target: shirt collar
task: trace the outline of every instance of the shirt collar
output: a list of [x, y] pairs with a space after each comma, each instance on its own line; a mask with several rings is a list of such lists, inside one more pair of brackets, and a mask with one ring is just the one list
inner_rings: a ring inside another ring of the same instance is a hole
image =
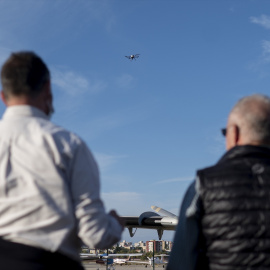
[[49, 120], [48, 116], [42, 111], [39, 109], [35, 107], [27, 105], [17, 105], [13, 106], [8, 106], [3, 115], [3, 119], [18, 117], [35, 117], [42, 118], [48, 120]]

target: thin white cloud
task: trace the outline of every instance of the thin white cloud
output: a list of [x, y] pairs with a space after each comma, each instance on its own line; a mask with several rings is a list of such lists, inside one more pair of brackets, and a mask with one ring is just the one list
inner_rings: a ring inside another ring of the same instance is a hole
[[93, 94], [101, 91], [106, 87], [105, 83], [101, 81], [91, 82], [88, 79], [81, 75], [76, 73], [76, 72], [68, 70], [63, 71], [54, 67], [52, 69], [51, 67], [52, 77], [52, 83], [68, 94], [72, 96], [85, 93], [85, 92]]
[[259, 16], [261, 17], [250, 17], [250, 21], [253, 23], [258, 24], [267, 29], [270, 29], [270, 16], [264, 15]]
[[111, 166], [119, 161], [119, 159], [125, 158], [127, 156], [121, 156], [119, 155], [115, 156], [102, 153], [99, 153], [95, 152], [94, 155], [96, 159], [98, 164], [101, 171], [105, 171], [112, 167]]
[[[262, 55], [261, 55], [259, 60], [255, 63], [250, 64], [249, 67], [249, 68], [254, 70], [256, 71], [260, 70], [261, 76], [263, 77], [268, 76], [268, 73], [265, 71], [260, 69], [261, 67], [262, 66], [269, 63], [270, 61], [270, 41], [266, 40], [264, 40], [261, 42], [262, 50]], [[266, 15], [262, 15], [258, 17], [250, 17], [251, 24], [252, 23], [254, 23], [259, 25], [265, 28], [266, 29], [270, 29], [270, 16]]]
[[190, 181], [194, 179], [194, 175], [193, 177], [182, 177], [174, 178], [163, 180], [157, 182], [155, 183], [159, 184], [173, 183], [177, 182]]
[[247, 67], [250, 69], [258, 72], [259, 70], [261, 78], [262, 77], [269, 76], [268, 72], [262, 68], [264, 65], [269, 64], [270, 60], [270, 41], [266, 40], [262, 40], [264, 41], [261, 41], [262, 54], [261, 55], [257, 62], [252, 63]]
[[270, 60], [270, 41], [264, 40], [262, 42], [263, 55], [263, 59], [265, 62], [269, 62]]
[[264, 54], [270, 54], [270, 41], [264, 40], [263, 42], [262, 40], [262, 45]]

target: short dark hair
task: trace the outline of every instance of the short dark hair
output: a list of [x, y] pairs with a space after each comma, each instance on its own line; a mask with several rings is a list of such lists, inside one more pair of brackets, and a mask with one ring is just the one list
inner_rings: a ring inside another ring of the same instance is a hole
[[20, 52], [12, 53], [11, 55], [4, 64], [1, 71], [1, 78], [4, 96], [7, 98], [10, 96], [30, 96], [34, 97], [38, 95], [42, 89], [44, 85], [50, 78], [50, 74], [49, 70], [46, 65], [40, 57], [33, 52], [23, 51], [25, 52]]

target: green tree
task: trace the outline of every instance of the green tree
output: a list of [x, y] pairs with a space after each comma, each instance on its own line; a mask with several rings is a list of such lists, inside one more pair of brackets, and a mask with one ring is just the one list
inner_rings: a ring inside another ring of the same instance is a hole
[[141, 260], [145, 260], [144, 261], [148, 259], [149, 256], [149, 258], [153, 256], [153, 252], [151, 251], [149, 252], [147, 252], [141, 256]]

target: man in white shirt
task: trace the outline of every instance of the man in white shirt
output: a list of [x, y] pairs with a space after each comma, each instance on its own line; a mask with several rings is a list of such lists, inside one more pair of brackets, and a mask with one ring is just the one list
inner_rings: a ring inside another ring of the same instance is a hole
[[66, 265], [70, 269], [82, 269], [79, 256], [79, 249], [82, 242], [93, 248], [109, 248], [120, 240], [123, 229], [123, 224], [114, 210], [107, 214], [100, 198], [100, 189], [99, 172], [95, 161], [90, 151], [84, 142], [76, 135], [54, 124], [49, 120], [53, 111], [52, 96], [49, 71], [42, 59], [32, 52], [19, 52], [12, 54], [2, 67], [1, 74], [2, 89], [1, 97], [7, 108], [0, 123], [0, 266], [1, 270], [8, 269], [64, 269]]

